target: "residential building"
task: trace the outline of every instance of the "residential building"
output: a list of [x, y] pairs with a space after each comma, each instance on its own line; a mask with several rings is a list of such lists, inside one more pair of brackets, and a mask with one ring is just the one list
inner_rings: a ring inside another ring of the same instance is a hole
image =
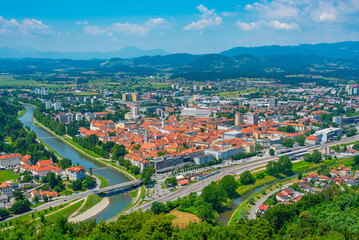
[[0, 167], [7, 168], [12, 168], [20, 165], [20, 160], [21, 160], [23, 156], [19, 153], [15, 153], [13, 154], [9, 154], [0, 156]]
[[75, 167], [71, 167], [66, 169], [66, 173], [72, 181], [73, 180], [80, 180], [85, 179], [86, 175], [86, 170], [81, 166], [77, 166]]
[[236, 112], [235, 115], [235, 126], [241, 125], [244, 124], [244, 114], [241, 112]]
[[10, 184], [6, 182], [2, 182], [4, 183], [0, 184], [0, 190], [2, 193], [2, 194], [7, 196], [11, 198], [14, 197], [14, 187]]
[[247, 124], [258, 125], [258, 115], [254, 114], [252, 114], [248, 116], [247, 119]]
[[133, 93], [132, 96], [132, 101], [134, 102], [136, 102], [140, 99], [138, 99], [138, 94], [137, 93]]

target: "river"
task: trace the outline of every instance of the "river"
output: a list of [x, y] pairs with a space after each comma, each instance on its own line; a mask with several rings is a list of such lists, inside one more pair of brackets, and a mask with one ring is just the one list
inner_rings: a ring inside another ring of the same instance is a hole
[[[129, 181], [128, 177], [120, 172], [113, 169], [107, 167], [103, 164], [99, 162], [95, 161], [88, 157], [78, 152], [71, 147], [60, 140], [53, 135], [42, 128], [34, 125], [32, 120], [34, 107], [28, 106], [26, 104], [25, 109], [27, 110], [25, 114], [19, 119], [24, 125], [29, 127], [40, 139], [52, 148], [59, 154], [63, 157], [71, 159], [74, 164], [77, 164], [82, 166], [86, 169], [92, 168], [94, 173], [106, 179], [109, 185], [113, 185]], [[132, 199], [129, 193], [123, 193], [115, 195], [109, 197], [110, 202], [107, 208], [102, 211], [92, 218], [98, 221], [102, 220], [107, 220], [111, 218], [121, 211], [128, 205], [131, 203]]]

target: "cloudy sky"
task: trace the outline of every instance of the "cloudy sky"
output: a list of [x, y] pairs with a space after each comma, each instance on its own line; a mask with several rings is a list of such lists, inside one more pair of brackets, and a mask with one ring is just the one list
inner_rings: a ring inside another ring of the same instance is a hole
[[177, 52], [204, 53], [218, 52], [237, 46], [287, 45], [297, 45], [303, 43], [311, 43], [349, 41], [359, 41], [359, 0], [270, 0], [266, 1], [236, 0], [183, 0], [179, 1], [163, 0], [100, 0], [0, 0], [0, 47], [29, 47], [44, 51], [113, 51], [129, 46], [133, 46], [145, 49], [151, 49], [160, 48], [172, 53]]

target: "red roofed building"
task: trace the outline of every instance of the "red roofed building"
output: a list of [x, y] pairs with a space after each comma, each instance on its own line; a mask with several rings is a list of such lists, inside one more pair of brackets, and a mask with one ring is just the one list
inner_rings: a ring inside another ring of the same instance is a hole
[[31, 160], [30, 162], [31, 156], [30, 155], [26, 155], [20, 159], [20, 163], [21, 165], [26, 164], [30, 164]]
[[68, 168], [67, 167], [66, 172], [67, 174], [71, 180], [80, 180], [85, 179], [86, 175], [86, 170], [81, 166], [76, 166]]
[[307, 136], [306, 143], [308, 145], [316, 145], [320, 143], [320, 139], [318, 138], [313, 135], [312, 135], [308, 137]]
[[20, 160], [24, 157], [19, 153], [15, 153], [13, 154], [9, 154], [0, 156], [0, 167], [8, 168], [12, 168], [20, 165]]
[[276, 195], [276, 197], [277, 201], [281, 202], [285, 202], [289, 200], [288, 199], [289, 194], [287, 192], [283, 191], [279, 193]]
[[11, 198], [14, 196], [14, 189], [12, 185], [6, 182], [2, 182], [4, 183], [0, 184], [0, 190], [4, 196], [5, 195], [6, 195]]

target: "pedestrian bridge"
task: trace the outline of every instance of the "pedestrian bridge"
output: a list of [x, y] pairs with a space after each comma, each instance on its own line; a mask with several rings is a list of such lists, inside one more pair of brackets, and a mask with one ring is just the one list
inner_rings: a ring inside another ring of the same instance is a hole
[[122, 190], [128, 188], [133, 188], [138, 186], [142, 184], [142, 181], [140, 180], [133, 180], [128, 182], [127, 182], [110, 186], [98, 189], [95, 193], [97, 194], [101, 193], [105, 193], [105, 192], [109, 193]]

